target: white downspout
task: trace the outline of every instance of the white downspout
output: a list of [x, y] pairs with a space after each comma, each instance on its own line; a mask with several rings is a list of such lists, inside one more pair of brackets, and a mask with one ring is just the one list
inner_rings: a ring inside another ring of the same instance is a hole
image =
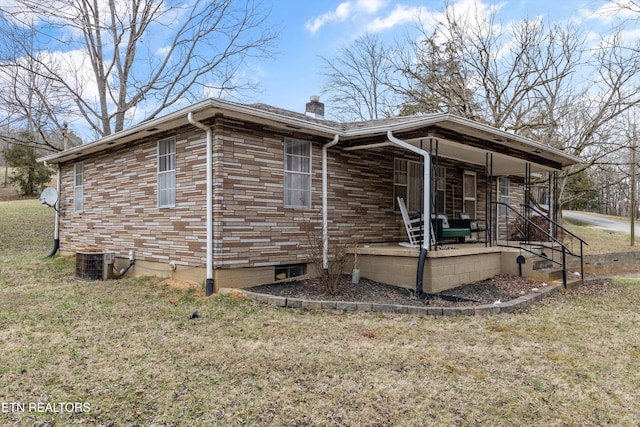
[[212, 133], [211, 128], [197, 121], [193, 117], [193, 112], [188, 112], [188, 122], [206, 132], [206, 188], [206, 209], [207, 213], [206, 218], [206, 227], [207, 231], [206, 244], [206, 296], [210, 296], [213, 292], [214, 287], [213, 278], [213, 182], [212, 159]]
[[328, 270], [328, 243], [329, 245], [328, 236], [328, 206], [327, 196], [328, 190], [327, 157], [327, 150], [339, 143], [339, 136], [337, 133], [331, 142], [323, 145], [322, 150], [322, 227], [323, 249], [323, 268]]
[[[60, 247], [59, 231], [60, 215], [61, 184], [61, 177], [60, 166], [58, 163], [56, 172], [57, 176], [56, 189], [58, 195], [54, 208], [55, 212], [54, 225], [54, 244], [53, 248], [51, 252], [47, 257], [52, 257], [59, 251]], [[49, 166], [45, 160], [43, 163], [47, 168]]]
[[[425, 224], [429, 226], [431, 217], [430, 214], [430, 185], [431, 179], [430, 175], [431, 171], [431, 159], [429, 153], [395, 137], [390, 129], [387, 133], [388, 139], [394, 144], [418, 154], [424, 158], [424, 164], [423, 177], [424, 175], [423, 211], [425, 218]], [[430, 237], [425, 237], [423, 240], [423, 248], [428, 250]], [[429, 232], [425, 232], [425, 236], [429, 236]]]
[[431, 179], [430, 175], [431, 169], [431, 159], [429, 153], [395, 137], [390, 129], [387, 133], [388, 139], [394, 144], [403, 148], [411, 151], [420, 155], [424, 158], [424, 167], [423, 174], [424, 178], [423, 191], [423, 225], [424, 229], [423, 234], [423, 240], [417, 267], [416, 270], [416, 291], [420, 297], [423, 293], [423, 287], [424, 269], [428, 252], [431, 235], [430, 196]]
[[54, 230], [54, 240], [57, 242], [59, 247], [59, 233], [60, 211], [61, 187], [61, 177], [60, 166], [58, 163], [57, 168], [57, 188], [56, 188], [58, 195], [55, 208], [56, 213], [55, 217]]

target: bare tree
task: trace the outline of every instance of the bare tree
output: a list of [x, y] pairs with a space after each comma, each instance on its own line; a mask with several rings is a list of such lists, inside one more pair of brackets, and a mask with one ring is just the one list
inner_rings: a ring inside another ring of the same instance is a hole
[[[3, 129], [0, 138], [5, 144], [31, 146], [39, 152], [46, 151], [60, 151], [63, 147], [63, 132], [67, 131], [66, 118], [72, 110], [72, 106], [66, 102], [57, 85], [49, 79], [41, 77], [42, 71], [38, 61], [34, 61], [27, 57], [15, 58], [15, 62], [20, 62], [20, 66], [0, 66], [0, 103], [4, 118]], [[21, 38], [25, 44], [35, 39], [36, 35], [32, 29], [19, 29]], [[72, 138], [71, 145], [75, 145], [82, 142], [77, 138]]]
[[443, 39], [438, 30], [429, 33], [428, 25], [420, 21], [417, 27], [419, 34], [419, 38], [409, 38], [396, 46], [394, 57], [394, 66], [396, 71], [401, 77], [397, 77], [391, 84], [396, 92], [402, 96], [403, 102], [401, 113], [403, 115], [425, 112], [443, 112], [456, 114], [466, 118], [477, 119], [481, 116], [481, 108], [475, 100], [475, 84], [472, 73], [468, 66], [459, 47], [451, 38]]
[[625, 145], [623, 116], [640, 104], [640, 47], [625, 38], [625, 33], [620, 29], [591, 47], [579, 29], [570, 25], [546, 25], [542, 20], [522, 20], [506, 26], [496, 21], [495, 10], [484, 16], [478, 11], [457, 15], [454, 8], [446, 8], [435, 28], [429, 30], [420, 22], [419, 29], [422, 36], [417, 42], [409, 42], [406, 53], [396, 57], [398, 66], [409, 84], [399, 88], [406, 100], [405, 111], [446, 111], [484, 122], [495, 127], [537, 140], [582, 158], [583, 162], [564, 170], [560, 178], [559, 202], [572, 197], [566, 186], [579, 181], [574, 177], [595, 165], [607, 165]]
[[377, 35], [367, 34], [353, 42], [350, 46], [339, 49], [338, 54], [332, 58], [322, 57], [324, 68], [323, 74], [326, 80], [323, 92], [329, 95], [329, 100], [333, 105], [336, 115], [343, 119], [358, 120], [369, 120], [393, 115], [397, 107], [394, 97], [394, 93], [388, 85], [392, 64], [388, 49]]
[[395, 88], [404, 95], [407, 106], [423, 106], [427, 112], [446, 111], [484, 122], [498, 128], [522, 133], [526, 128], [547, 126], [545, 117], [549, 91], [552, 86], [561, 86], [580, 64], [581, 40], [577, 31], [570, 27], [548, 26], [539, 20], [523, 20], [512, 24], [508, 27], [496, 22], [496, 11], [492, 11], [486, 16], [476, 10], [467, 10], [465, 14], [459, 15], [454, 8], [449, 7], [444, 10], [441, 21], [432, 29], [420, 21], [417, 27], [420, 37], [415, 41], [409, 39], [405, 45], [408, 50], [397, 55], [397, 67], [406, 77], [407, 85]]
[[[33, 0], [16, 0], [15, 6], [2, 8], [0, 35], [5, 47], [2, 68], [12, 68], [19, 74], [34, 74], [54, 87], [65, 105], [71, 102], [76, 112], [99, 137], [120, 131], [131, 121], [150, 119], [177, 103], [196, 100], [208, 95], [234, 94], [255, 87], [251, 80], [241, 75], [249, 59], [268, 57], [273, 54], [272, 45], [277, 36], [276, 32], [265, 24], [268, 14], [259, 0], [198, 0], [178, 5], [157, 0], [61, 0], [50, 3]], [[34, 44], [24, 42], [20, 35], [25, 28], [37, 32]], [[30, 68], [24, 64], [36, 64]]]

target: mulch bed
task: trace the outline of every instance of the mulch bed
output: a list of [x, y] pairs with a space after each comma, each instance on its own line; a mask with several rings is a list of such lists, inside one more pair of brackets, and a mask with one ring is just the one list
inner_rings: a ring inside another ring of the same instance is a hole
[[291, 298], [300, 298], [312, 300], [347, 301], [364, 302], [418, 306], [426, 305], [447, 307], [458, 306], [469, 306], [485, 304], [492, 304], [498, 301], [505, 302], [535, 291], [546, 285], [542, 282], [525, 279], [520, 277], [504, 275], [496, 276], [491, 279], [464, 285], [435, 294], [431, 294], [428, 298], [420, 298], [411, 290], [362, 278], [358, 284], [351, 284], [351, 275], [344, 275], [338, 287], [338, 291], [332, 295], [327, 292], [323, 283], [319, 278], [262, 285], [248, 289], [248, 291]]

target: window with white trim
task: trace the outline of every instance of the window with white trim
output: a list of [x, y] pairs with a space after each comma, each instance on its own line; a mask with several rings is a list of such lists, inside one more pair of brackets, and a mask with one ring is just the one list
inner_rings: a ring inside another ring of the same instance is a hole
[[468, 214], [470, 217], [475, 219], [477, 214], [477, 176], [475, 172], [464, 171], [463, 176], [463, 212]]
[[158, 147], [157, 156], [158, 160], [157, 177], [157, 203], [158, 207], [171, 207], [175, 206], [176, 185], [176, 142], [175, 138], [169, 138], [158, 142]]
[[[501, 177], [503, 178], [499, 178], [499, 202], [506, 204], [506, 205], [510, 205], [510, 179], [505, 177]], [[501, 205], [499, 211], [501, 216], [507, 215], [507, 206]]]
[[416, 212], [421, 210], [421, 195], [420, 164], [419, 162], [398, 158], [394, 158], [394, 210], [399, 212], [399, 207], [397, 203], [397, 197], [403, 198], [409, 212]]
[[311, 205], [311, 143], [307, 141], [301, 141], [289, 139], [284, 141], [285, 146], [284, 155], [284, 207], [296, 207], [309, 208]]
[[84, 169], [83, 162], [79, 162], [74, 164], [74, 212], [79, 213], [83, 212], [84, 208]]
[[[438, 166], [437, 169], [432, 170], [432, 183], [436, 181], [438, 185], [432, 184], [433, 204], [435, 210], [439, 213], [446, 213], [446, 168], [442, 166]], [[436, 175], [437, 171], [437, 179], [433, 180]]]
[[[409, 212], [420, 212], [423, 208], [421, 201], [422, 197], [421, 169], [420, 162], [397, 158], [394, 158], [394, 210], [399, 212], [399, 207], [397, 203], [397, 197], [403, 198]], [[446, 168], [442, 166], [432, 167], [431, 176], [432, 187], [431, 185], [432, 207], [440, 212], [445, 212], [446, 204]]]

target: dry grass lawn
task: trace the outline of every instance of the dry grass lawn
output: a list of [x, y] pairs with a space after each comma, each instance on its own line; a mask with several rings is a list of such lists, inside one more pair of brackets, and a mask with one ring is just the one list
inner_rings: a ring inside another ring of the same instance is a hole
[[584, 252], [586, 255], [608, 253], [614, 253], [636, 251], [640, 251], [640, 236], [636, 236], [634, 246], [630, 246], [630, 234], [613, 231], [600, 230], [595, 228], [575, 225], [565, 222], [566, 228], [586, 241], [588, 245], [584, 246]]
[[[73, 279], [73, 262], [62, 258], [40, 259], [50, 251], [52, 212], [33, 202], [0, 202], [0, 425], [42, 426], [83, 424], [109, 426], [235, 425], [268, 426], [381, 426], [504, 425], [567, 426], [638, 425], [640, 418], [640, 284], [633, 280], [619, 280], [610, 285], [586, 287], [555, 295], [521, 313], [488, 317], [436, 318], [397, 315], [343, 314], [282, 309], [227, 297], [201, 298], [201, 290], [171, 288], [156, 278], [85, 282]], [[201, 318], [189, 320], [189, 314], [197, 308]], [[84, 412], [72, 410], [74, 402], [84, 406]]]

